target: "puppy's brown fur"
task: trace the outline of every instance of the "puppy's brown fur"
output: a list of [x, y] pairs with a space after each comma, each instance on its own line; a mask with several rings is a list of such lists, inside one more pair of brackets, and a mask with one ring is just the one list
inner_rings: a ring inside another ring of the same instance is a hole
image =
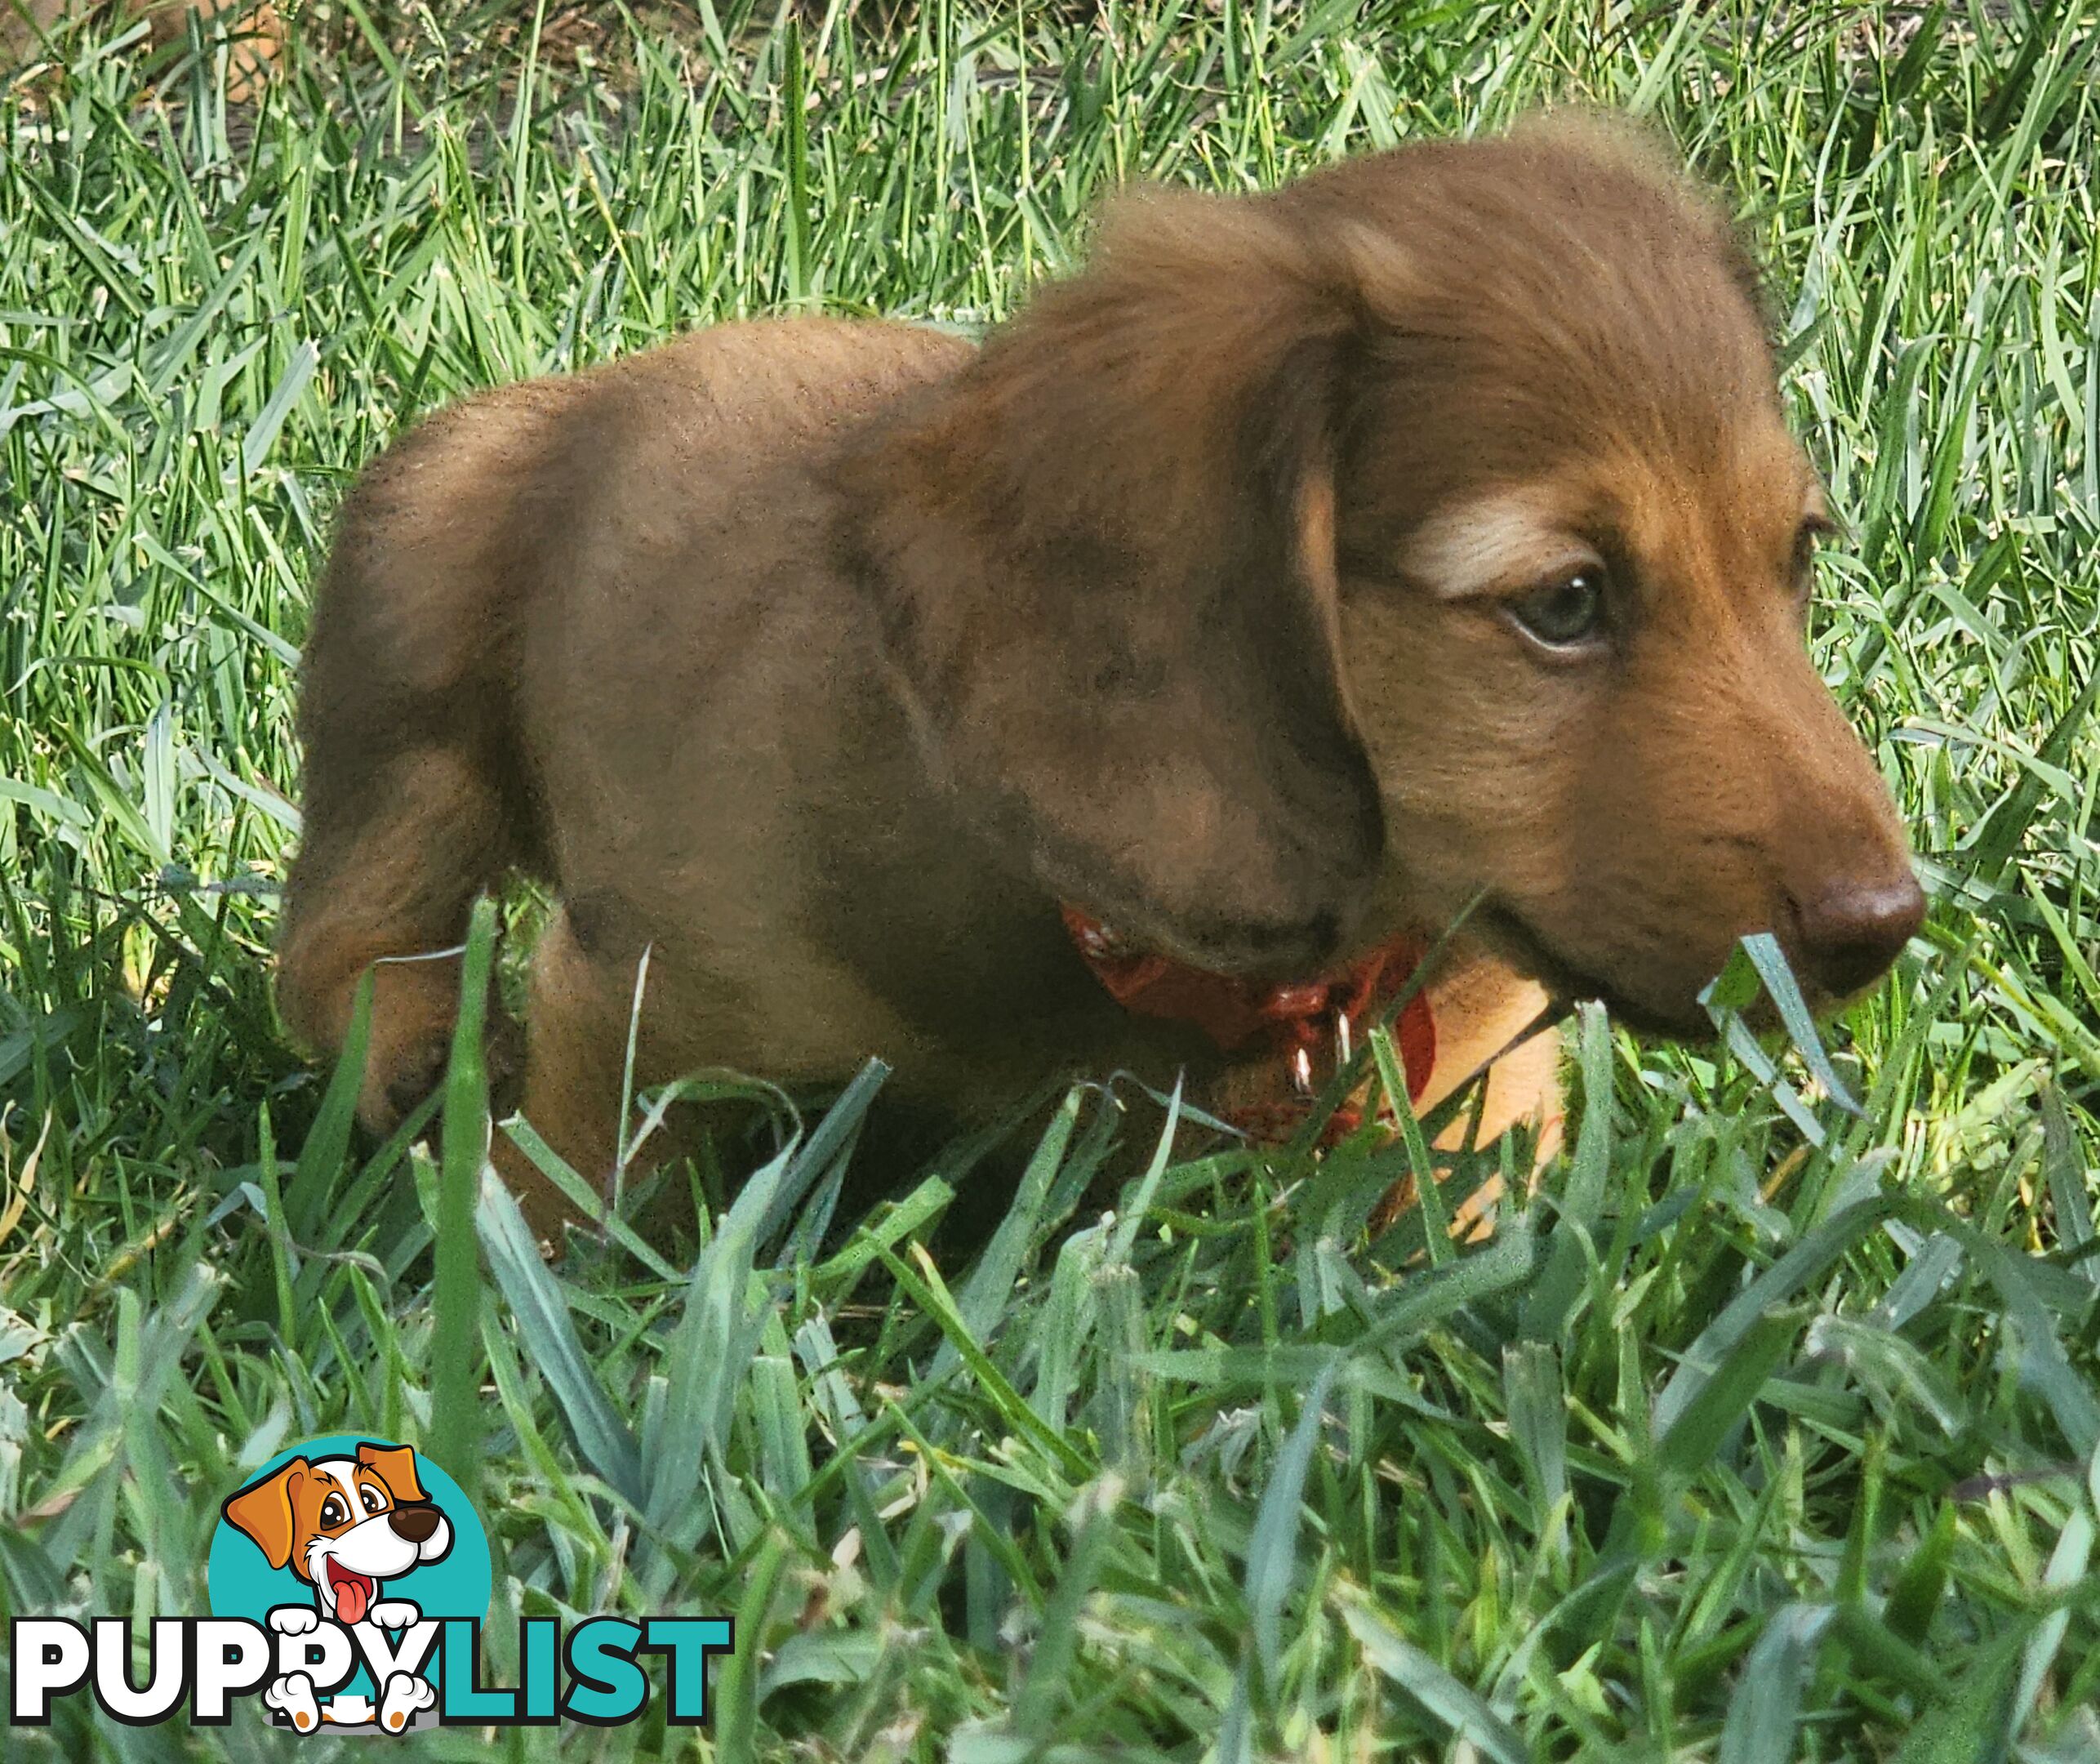
[[[836, 1078], [879, 1052], [908, 1092], [970, 1108], [1009, 1097], [1057, 1067], [1234, 1080], [1198, 1032], [1125, 1014], [1077, 960], [1057, 908], [1074, 901], [1142, 945], [1212, 969], [1305, 977], [1408, 925], [1436, 926], [1484, 889], [1480, 934], [1439, 982], [1439, 1093], [1494, 1052], [1546, 996], [1602, 996], [1635, 1023], [1696, 1031], [1696, 994], [1744, 932], [1774, 929], [1820, 1004], [1871, 980], [1915, 926], [1920, 906], [1888, 793], [1804, 655], [1800, 595], [1819, 493], [1781, 414], [1749, 265], [1713, 206], [1618, 127], [1555, 122], [1491, 142], [1422, 145], [1343, 164], [1268, 196], [1149, 193], [1116, 206], [1087, 271], [1043, 292], [981, 350], [922, 328], [808, 319], [721, 327], [598, 371], [486, 393], [420, 425], [371, 468], [345, 507], [305, 659], [306, 838], [290, 884], [278, 995], [289, 1024], [319, 1049], [340, 1044], [357, 978], [372, 961], [455, 943], [471, 899], [515, 866], [549, 882], [562, 904], [535, 957], [523, 1109], [581, 1169], [606, 1165], [638, 957], [652, 951], [639, 1047], [644, 1080], [721, 1062], [785, 1079]], [[456, 1002], [452, 962], [383, 965], [363, 1111], [383, 1126], [433, 1081]], [[1511, 608], [1579, 569], [1608, 577], [1606, 641], [1571, 655], [1526, 636]], [[1489, 1125], [1555, 1109], [1551, 1048], [1533, 1045], [1502, 1083]]]
[[146, 16], [152, 42], [160, 46], [180, 39], [187, 29], [186, 14], [197, 12], [209, 34], [216, 28], [229, 36], [227, 94], [238, 103], [254, 96], [271, 76], [285, 43], [285, 25], [273, 0], [0, 0], [0, 65], [28, 58], [46, 38], [59, 33], [69, 21], [105, 11]]

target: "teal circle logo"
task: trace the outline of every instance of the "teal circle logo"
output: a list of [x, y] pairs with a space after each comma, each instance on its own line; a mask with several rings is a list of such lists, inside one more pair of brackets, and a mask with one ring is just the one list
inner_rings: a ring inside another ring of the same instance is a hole
[[446, 1619], [485, 1619], [492, 1601], [492, 1568], [485, 1531], [464, 1493], [445, 1471], [412, 1448], [366, 1436], [344, 1433], [309, 1440], [273, 1458], [224, 1501], [208, 1555], [207, 1582], [211, 1613], [262, 1624], [294, 1668], [275, 1677], [263, 1696], [278, 1724], [305, 1734], [320, 1731], [405, 1732], [436, 1722], [441, 1678], [436, 1628]]

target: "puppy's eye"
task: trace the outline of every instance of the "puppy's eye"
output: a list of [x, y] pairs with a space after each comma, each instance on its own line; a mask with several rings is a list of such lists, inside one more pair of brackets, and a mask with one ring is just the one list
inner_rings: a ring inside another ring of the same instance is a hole
[[331, 1528], [345, 1524], [350, 1517], [347, 1504], [339, 1494], [331, 1494], [324, 1500], [319, 1513], [319, 1523], [325, 1528]]
[[1569, 572], [1523, 598], [1506, 604], [1509, 616], [1528, 636], [1548, 648], [1562, 651], [1578, 650], [1593, 644], [1604, 634], [1605, 610], [1604, 575], [1600, 567], [1587, 566]]
[[363, 1506], [367, 1514], [377, 1513], [383, 1509], [385, 1503], [378, 1490], [369, 1485], [359, 1485], [358, 1491]]

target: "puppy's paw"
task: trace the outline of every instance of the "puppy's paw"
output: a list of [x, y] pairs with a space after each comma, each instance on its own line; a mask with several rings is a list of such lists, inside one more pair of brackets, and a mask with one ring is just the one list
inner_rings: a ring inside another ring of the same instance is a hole
[[306, 1673], [295, 1672], [270, 1683], [263, 1692], [264, 1704], [283, 1715], [293, 1727], [303, 1734], [313, 1731], [319, 1724], [320, 1714], [312, 1680]]
[[[368, 1077], [367, 1089], [376, 1089], [377, 1099], [368, 1110], [367, 1125], [378, 1134], [390, 1134], [438, 1089], [443, 1080], [449, 1058], [449, 1048], [445, 1043], [433, 1041], [398, 1049], [375, 1085]], [[438, 1125], [434, 1116], [429, 1129], [434, 1145]]]
[[291, 1606], [272, 1608], [267, 1615], [268, 1626], [278, 1633], [294, 1636], [311, 1633], [318, 1628], [319, 1621], [318, 1613], [310, 1606]]
[[367, 1620], [380, 1628], [391, 1631], [405, 1629], [420, 1621], [421, 1615], [419, 1606], [412, 1601], [396, 1599], [380, 1601], [372, 1604], [367, 1614]]
[[[381, 1102], [374, 1125], [390, 1132], [443, 1086], [449, 1067], [450, 1043], [442, 1040], [401, 1049], [380, 1086]], [[492, 1000], [485, 1028], [483, 1062], [492, 1119], [499, 1120], [516, 1111], [522, 1094], [525, 1049], [522, 1026], [498, 1009]], [[426, 1129], [432, 1152], [442, 1154], [442, 1118], [434, 1114]]]
[[500, 1120], [517, 1111], [522, 1100], [525, 1061], [525, 1038], [523, 1026], [509, 1015], [496, 1008], [492, 999], [485, 1033], [484, 1059], [492, 1119]]
[[434, 1705], [436, 1696], [435, 1687], [427, 1680], [416, 1674], [398, 1673], [389, 1676], [379, 1704], [378, 1722], [386, 1731], [398, 1734], [403, 1731], [416, 1712]]

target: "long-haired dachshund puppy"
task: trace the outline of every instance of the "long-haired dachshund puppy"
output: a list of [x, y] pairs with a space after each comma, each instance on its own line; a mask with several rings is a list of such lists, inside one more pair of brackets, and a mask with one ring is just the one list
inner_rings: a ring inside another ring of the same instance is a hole
[[[456, 944], [474, 896], [520, 869], [559, 902], [535, 954], [523, 1059], [523, 1111], [580, 1170], [610, 1167], [638, 958], [652, 951], [638, 1034], [642, 1082], [724, 1063], [787, 1081], [839, 1079], [879, 1053], [910, 1095], [968, 1112], [1026, 1092], [1052, 1072], [1127, 1069], [1227, 1099], [1308, 1049], [1320, 1022], [1389, 1000], [1422, 936], [1478, 905], [1403, 1026], [1411, 1087], [1426, 1107], [1494, 1056], [1546, 1002], [1596, 996], [1636, 1027], [1700, 1033], [1699, 992], [1744, 933], [1772, 929], [1818, 1008], [1875, 980], [1919, 925], [1924, 904], [1887, 789], [1804, 653], [1811, 550], [1829, 521], [1814, 474], [1784, 425], [1752, 267], [1715, 204], [1622, 126], [1559, 118], [1496, 140], [1417, 145], [1338, 165], [1271, 194], [1143, 193], [1112, 207], [1084, 273], [1044, 289], [981, 349], [924, 328], [808, 318], [722, 326], [598, 370], [486, 392], [421, 423], [368, 470], [346, 505], [305, 657], [305, 824], [280, 946], [283, 1013], [311, 1045], [340, 1045], [359, 976], [376, 961]], [[381, 963], [362, 1111], [384, 1129], [434, 1084], [458, 1002], [456, 961]], [[1490, 1075], [1486, 1127], [1558, 1113], [1552, 1040], [1525, 1043]]]

